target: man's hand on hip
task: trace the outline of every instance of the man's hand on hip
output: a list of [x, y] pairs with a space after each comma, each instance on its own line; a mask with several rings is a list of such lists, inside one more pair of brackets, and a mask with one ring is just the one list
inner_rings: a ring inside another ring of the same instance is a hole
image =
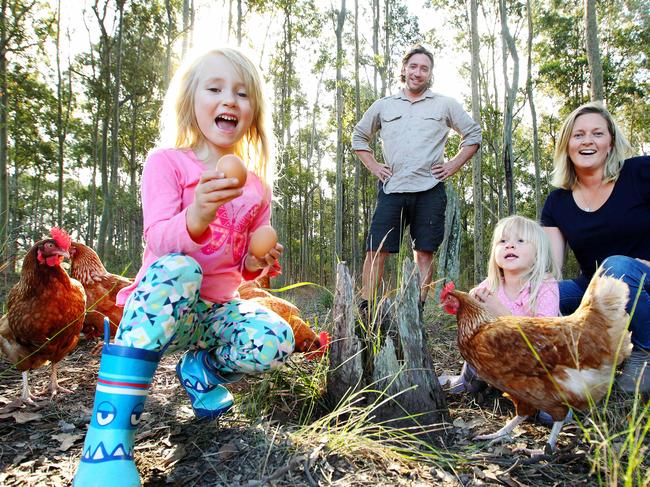
[[455, 174], [458, 170], [460, 166], [454, 163], [453, 159], [445, 163], [437, 164], [432, 165], [431, 172], [435, 178], [440, 181], [444, 181]]
[[383, 182], [384, 182], [392, 175], [392, 171], [387, 165], [375, 162], [367, 167], [371, 173]]

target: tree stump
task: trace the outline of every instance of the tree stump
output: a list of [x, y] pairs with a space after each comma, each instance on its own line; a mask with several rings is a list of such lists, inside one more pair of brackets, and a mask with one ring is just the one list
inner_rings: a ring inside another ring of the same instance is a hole
[[337, 268], [337, 277], [333, 308], [333, 318], [334, 326], [330, 348], [330, 368], [327, 381], [328, 396], [336, 405], [349, 392], [363, 388], [362, 382], [363, 368], [361, 349], [361, 343], [355, 332], [355, 310], [353, 294], [353, 287], [349, 272], [345, 263], [338, 263]]
[[332, 404], [338, 404], [345, 395], [368, 389], [364, 395], [367, 405], [375, 404], [374, 416], [377, 422], [387, 422], [393, 427], [408, 428], [410, 433], [424, 436], [431, 442], [444, 431], [438, 426], [449, 421], [445, 396], [438, 382], [426, 344], [426, 335], [419, 321], [418, 307], [419, 295], [419, 275], [417, 267], [407, 258], [403, 263], [402, 281], [393, 305], [384, 314], [381, 326], [374, 327], [378, 332], [378, 336], [359, 336], [365, 328], [356, 325], [354, 310], [352, 285], [346, 264], [339, 264], [334, 302], [334, 325], [330, 355], [330, 371], [328, 375], [328, 396]]

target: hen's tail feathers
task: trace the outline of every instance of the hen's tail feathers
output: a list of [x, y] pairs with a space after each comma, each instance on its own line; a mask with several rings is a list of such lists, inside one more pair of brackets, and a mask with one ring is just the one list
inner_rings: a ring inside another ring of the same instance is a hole
[[604, 270], [601, 265], [595, 273], [581, 302], [580, 309], [598, 315], [598, 319], [588, 320], [593, 324], [599, 324], [605, 328], [610, 338], [610, 342], [615, 350], [620, 345], [620, 350], [617, 362], [620, 364], [630, 353], [632, 347], [630, 339], [631, 334], [627, 329], [629, 321], [629, 316], [626, 310], [629, 294], [628, 286], [621, 280], [611, 276], [603, 275]]
[[29, 355], [29, 351], [17, 343], [15, 336], [9, 326], [7, 315], [3, 315], [0, 319], [0, 355], [4, 356], [11, 364], [16, 364]]

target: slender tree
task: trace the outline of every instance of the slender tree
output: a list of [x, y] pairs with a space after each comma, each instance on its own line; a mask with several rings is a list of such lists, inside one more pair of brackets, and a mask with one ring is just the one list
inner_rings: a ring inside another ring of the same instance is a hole
[[[514, 180], [513, 182], [513, 154], [512, 133], [514, 105], [518, 89], [519, 67], [519, 60], [516, 45], [508, 26], [508, 16], [505, 3], [505, 0], [499, 0], [499, 7], [503, 48], [503, 74], [506, 93], [503, 120], [503, 137], [502, 158], [505, 171], [507, 199], [508, 201], [508, 214], [515, 214]], [[512, 77], [509, 77], [507, 61], [508, 55], [512, 57], [513, 63]]]
[[[474, 270], [475, 282], [481, 279], [484, 274], [483, 235], [483, 205], [482, 178], [482, 148], [474, 155], [472, 163], [473, 189], [474, 223]], [[472, 98], [472, 115], [475, 121], [481, 121], [479, 84], [480, 46], [478, 28], [478, 9], [477, 0], [471, 0], [470, 5], [471, 31], [471, 76]]]
[[[336, 36], [336, 112], [337, 134], [336, 167], [336, 205], [335, 228], [335, 256], [342, 260], [343, 254], [343, 200], [344, 196], [343, 179], [344, 152], [343, 141], [343, 99], [342, 82], [343, 46], [343, 31], [346, 13], [346, 0], [341, 0], [340, 8], [336, 13], [336, 26], [335, 30]], [[335, 267], [337, 263], [335, 257], [334, 262]]]
[[537, 115], [534, 97], [532, 75], [532, 64], [534, 28], [533, 19], [533, 14], [531, 1], [527, 0], [527, 22], [528, 26], [527, 49], [527, 69], [526, 92], [531, 115], [533, 146], [533, 158], [535, 175], [534, 182], [535, 213], [538, 220], [541, 213], [541, 180], [540, 167], [539, 138], [537, 122]]
[[603, 70], [599, 47], [598, 34], [598, 28], [596, 8], [596, 0], [584, 0], [584, 15], [585, 31], [586, 49], [590, 75], [590, 97], [592, 101], [604, 99], [603, 74]]

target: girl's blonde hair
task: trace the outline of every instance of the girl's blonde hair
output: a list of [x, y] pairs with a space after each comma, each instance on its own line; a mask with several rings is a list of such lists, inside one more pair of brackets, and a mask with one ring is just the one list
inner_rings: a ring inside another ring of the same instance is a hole
[[498, 242], [507, 234], [510, 238], [517, 236], [527, 242], [531, 242], [535, 248], [535, 253], [532, 265], [525, 277], [525, 281], [520, 291], [530, 285], [530, 301], [528, 305], [529, 312], [534, 314], [536, 310], [538, 294], [543, 281], [550, 276], [556, 279], [560, 279], [560, 272], [552, 257], [550, 242], [542, 227], [536, 222], [523, 216], [513, 215], [500, 220], [495, 227], [493, 234], [488, 267], [487, 285], [492, 292], [496, 292], [503, 280], [503, 272], [496, 262], [495, 252]]
[[195, 95], [198, 87], [199, 75], [205, 61], [212, 56], [223, 56], [231, 63], [244, 83], [253, 111], [252, 123], [248, 131], [235, 147], [235, 151], [269, 188], [273, 186], [273, 140], [267, 107], [264, 95], [263, 81], [258, 69], [247, 56], [237, 49], [224, 47], [211, 49], [189, 58], [179, 67], [171, 81], [164, 101], [161, 119], [159, 145], [163, 147], [173, 147], [181, 149], [196, 149], [203, 144], [204, 138], [199, 128], [194, 109]]
[[612, 141], [612, 147], [607, 157], [603, 179], [604, 183], [617, 180], [626, 158], [632, 156], [632, 148], [624, 135], [608, 111], [600, 101], [583, 104], [566, 118], [560, 131], [559, 137], [556, 143], [553, 161], [554, 165], [551, 184], [559, 188], [570, 190], [577, 184], [577, 178], [573, 164], [568, 153], [568, 146], [575, 123], [578, 117], [587, 114], [593, 113], [601, 115], [605, 119]]

